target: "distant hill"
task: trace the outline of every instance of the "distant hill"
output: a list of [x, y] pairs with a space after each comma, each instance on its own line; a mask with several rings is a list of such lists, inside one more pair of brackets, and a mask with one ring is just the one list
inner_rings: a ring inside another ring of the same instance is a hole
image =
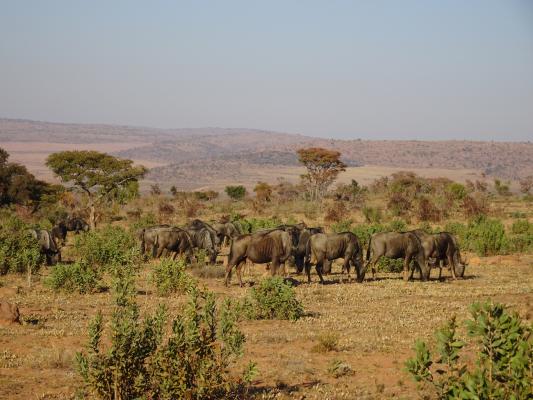
[[492, 177], [514, 179], [533, 174], [533, 142], [433, 141], [347, 140], [324, 139], [298, 135], [252, 129], [201, 128], [193, 129], [163, 129], [110, 125], [82, 124], [69, 124], [13, 119], [0, 119], [0, 146], [5, 147], [12, 155], [13, 160], [25, 163], [38, 175], [46, 176], [47, 170], [43, 167], [45, 157], [52, 152], [72, 148], [95, 149], [135, 160], [152, 168], [146, 179], [166, 185], [176, 184], [184, 188], [192, 189], [200, 187], [219, 186], [223, 183], [238, 182], [240, 177], [256, 182], [260, 177], [285, 176], [297, 176], [298, 165], [295, 151], [299, 148], [309, 146], [327, 147], [341, 152], [346, 163], [352, 166], [378, 166], [407, 169], [420, 169], [427, 168], [453, 170], [474, 170]]

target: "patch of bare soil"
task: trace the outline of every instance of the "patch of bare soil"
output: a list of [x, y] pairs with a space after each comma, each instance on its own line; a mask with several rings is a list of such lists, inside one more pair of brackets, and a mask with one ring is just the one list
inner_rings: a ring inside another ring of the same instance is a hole
[[[363, 283], [339, 283], [340, 267], [336, 266], [326, 285], [318, 285], [316, 275], [312, 284], [301, 284], [296, 287], [297, 296], [303, 301], [307, 315], [298, 321], [244, 321], [239, 324], [247, 336], [245, 357], [235, 369], [239, 370], [248, 359], [257, 362], [259, 372], [250, 394], [259, 399], [355, 399], [417, 398], [415, 386], [403, 370], [405, 360], [411, 356], [414, 340], [419, 337], [433, 342], [432, 333], [454, 314], [462, 321], [468, 318], [468, 304], [490, 298], [507, 304], [526, 318], [531, 319], [533, 299], [533, 256], [518, 257], [482, 258], [467, 269], [465, 279], [456, 281], [403, 282], [397, 274], [379, 274], [376, 280]], [[55, 294], [38, 282], [29, 290], [24, 277], [8, 276], [1, 277], [0, 296], [18, 305], [24, 324], [0, 328], [0, 399], [69, 399], [81, 383], [73, 366], [73, 356], [86, 344], [88, 323], [98, 309], [108, 317], [113, 309], [111, 293], [99, 293], [88, 295]], [[147, 264], [138, 280], [138, 301], [144, 311], [154, 310], [158, 303], [165, 303], [172, 314], [180, 312], [186, 298], [182, 296], [163, 298], [157, 296], [148, 278], [150, 268]], [[235, 276], [230, 288], [223, 287], [222, 279], [199, 279], [203, 283], [221, 298], [226, 296], [237, 298], [245, 296], [247, 289], [238, 287]], [[316, 344], [325, 333], [336, 335], [337, 341], [334, 351], [316, 352]], [[263, 265], [248, 268], [245, 279], [248, 284], [257, 283], [265, 272]], [[329, 371], [336, 361], [349, 366], [352, 371], [336, 378]], [[296, 280], [303, 281], [303, 276], [293, 276]]]

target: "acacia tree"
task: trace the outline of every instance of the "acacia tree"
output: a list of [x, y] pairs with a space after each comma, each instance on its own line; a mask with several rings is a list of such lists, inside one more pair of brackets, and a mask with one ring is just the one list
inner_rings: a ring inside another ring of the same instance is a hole
[[147, 170], [142, 166], [133, 166], [133, 160], [120, 159], [105, 153], [94, 151], [64, 151], [49, 155], [46, 164], [61, 180], [86, 194], [89, 202], [89, 222], [92, 229], [96, 227], [96, 208], [104, 202], [114, 198], [124, 198], [123, 193], [132, 190], [137, 191], [138, 180], [143, 177]]
[[303, 164], [307, 169], [307, 174], [302, 175], [302, 179], [307, 183], [310, 189], [311, 198], [315, 200], [322, 198], [330, 185], [334, 182], [340, 172], [345, 171], [346, 165], [340, 160], [341, 152], [316, 147], [299, 149], [297, 152], [299, 158], [299, 162]]

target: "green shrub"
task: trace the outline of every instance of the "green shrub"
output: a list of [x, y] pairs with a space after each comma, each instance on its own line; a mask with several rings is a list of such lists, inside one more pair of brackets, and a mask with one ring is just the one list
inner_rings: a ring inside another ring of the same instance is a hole
[[367, 247], [370, 241], [371, 236], [376, 233], [383, 232], [387, 230], [386, 226], [379, 224], [367, 225], [369, 224], [361, 224], [357, 225], [351, 229], [351, 232], [355, 234], [358, 238], [361, 245], [365, 248]]
[[468, 344], [458, 338], [456, 321], [453, 317], [445, 326], [436, 332], [436, 349], [438, 356], [434, 357], [425, 342], [418, 340], [415, 344], [416, 356], [406, 362], [407, 370], [419, 384], [419, 389], [430, 389], [433, 393], [432, 398], [445, 399], [531, 399], [533, 376], [533, 331], [531, 325], [523, 322], [517, 314], [508, 312], [503, 305], [488, 302], [483, 304], [475, 303], [470, 308], [472, 319], [466, 322], [468, 335], [476, 341], [470, 352], [478, 356], [475, 363], [463, 362], [461, 358], [461, 350]]
[[395, 219], [388, 223], [386, 227], [386, 231], [403, 232], [407, 230], [407, 224], [404, 220], [400, 219]]
[[506, 248], [507, 243], [504, 226], [499, 220], [480, 217], [469, 223], [466, 234], [465, 241], [470, 251], [475, 251], [479, 256], [496, 255]]
[[328, 368], [328, 373], [335, 378], [339, 378], [343, 376], [352, 375], [354, 374], [354, 371], [351, 365], [348, 363], [340, 360], [334, 359], [329, 363]]
[[244, 232], [251, 233], [264, 229], [274, 228], [283, 223], [278, 217], [273, 217], [271, 218], [251, 218], [243, 219], [239, 221]]
[[100, 277], [96, 271], [83, 262], [76, 262], [73, 264], [59, 264], [52, 267], [49, 275], [45, 279], [44, 284], [56, 291], [63, 290], [67, 292], [77, 292], [81, 294], [90, 293], [94, 291], [100, 281]]
[[236, 186], [226, 186], [225, 191], [228, 196], [232, 199], [234, 200], [238, 200], [243, 199], [246, 194], [246, 190], [244, 186], [240, 185]]
[[381, 257], [377, 263], [376, 265], [377, 267], [377, 271], [379, 271], [395, 273], [403, 271], [403, 266], [404, 260], [402, 259], [393, 259], [386, 257]]
[[112, 270], [117, 268], [132, 267], [141, 260], [139, 246], [137, 245], [132, 233], [128, 232], [120, 227], [108, 225], [102, 229], [94, 231], [90, 231], [77, 236], [74, 245], [75, 251], [80, 259], [92, 267], [101, 267], [105, 269]]
[[251, 319], [277, 319], [296, 320], [303, 316], [304, 312], [301, 302], [296, 298], [296, 294], [291, 284], [287, 282], [281, 277], [270, 277], [261, 281], [258, 287], [251, 288], [251, 292], [244, 300], [240, 306], [244, 314]]
[[168, 258], [164, 258], [155, 266], [154, 266], [151, 278], [157, 289], [159, 295], [166, 296], [175, 293], [184, 294], [196, 286], [196, 282], [190, 275], [185, 272], [185, 261], [182, 259], [176, 261]]
[[467, 194], [467, 190], [465, 186], [459, 183], [455, 182], [453, 182], [448, 185], [446, 189], [452, 199], [456, 200], [460, 200], [464, 199]]
[[332, 224], [331, 227], [332, 231], [337, 233], [349, 231], [352, 229], [352, 225], [353, 221], [351, 220], [342, 220]]
[[44, 261], [44, 257], [40, 252], [40, 247], [37, 241], [28, 230], [30, 227], [17, 217], [7, 213], [1, 213], [0, 218], [0, 274], [13, 273], [35, 273]]
[[134, 233], [139, 229], [158, 224], [158, 222], [157, 218], [154, 214], [150, 212], [151, 213], [144, 214], [136, 221], [132, 224], [131, 223], [131, 228], [130, 230]]
[[129, 297], [118, 296], [108, 335], [110, 345], [104, 346], [104, 321], [100, 312], [90, 324], [87, 349], [76, 354], [78, 370], [85, 384], [85, 396], [103, 399], [134, 399], [139, 398], [162, 399], [199, 399], [234, 398], [252, 378], [255, 372], [255, 365], [251, 362], [239, 379], [229, 375], [228, 368], [242, 355], [245, 337], [235, 324], [236, 318], [227, 301], [217, 310], [214, 294], [193, 290], [190, 294], [189, 301], [183, 313], [177, 316], [171, 323], [171, 332], [166, 334], [165, 329], [167, 318], [167, 311], [161, 305], [156, 312], [141, 319], [138, 305]]
[[524, 219], [519, 219], [512, 224], [511, 228], [511, 232], [514, 234], [518, 234], [533, 233], [533, 223], [529, 223], [529, 221]]
[[365, 218], [367, 223], [377, 223], [381, 222], [382, 218], [382, 214], [380, 209], [376, 207], [372, 207], [367, 206], [363, 207], [362, 212]]

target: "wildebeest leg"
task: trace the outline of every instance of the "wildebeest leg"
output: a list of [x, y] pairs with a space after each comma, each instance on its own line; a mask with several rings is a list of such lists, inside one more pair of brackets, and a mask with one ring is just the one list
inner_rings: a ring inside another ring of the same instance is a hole
[[241, 287], [243, 287], [242, 274], [242, 268], [245, 262], [244, 260], [239, 263], [238, 264], [236, 268], [239, 281], [240, 288]]
[[438, 259], [437, 262], [438, 262], [439, 274], [438, 280], [440, 281], [442, 277], [442, 270], [444, 265], [442, 264], [444, 264], [444, 260], [440, 259]]
[[403, 275], [403, 279], [407, 282], [411, 278], [409, 275], [409, 268], [411, 259], [411, 255], [406, 255], [405, 259], [404, 257]]
[[276, 257], [277, 258], [273, 258], [271, 266], [271, 276], [273, 276], [277, 275], [279, 266], [280, 264], [280, 260]]
[[227, 287], [231, 278], [231, 272], [234, 265], [229, 259], [226, 267], [225, 282], [225, 286]]
[[350, 258], [347, 256], [345, 256], [342, 269], [341, 282], [343, 281], [344, 271], [346, 270], [348, 282], [350, 282]]
[[319, 275], [320, 283], [323, 284], [324, 284], [324, 280], [322, 275], [322, 271], [323, 263], [320, 263], [320, 264], [317, 262], [316, 266], [315, 266], [318, 277]]
[[455, 272], [455, 264], [452, 255], [448, 253], [447, 255], [448, 263], [452, 276], [452, 277], [455, 281], [457, 278]]

